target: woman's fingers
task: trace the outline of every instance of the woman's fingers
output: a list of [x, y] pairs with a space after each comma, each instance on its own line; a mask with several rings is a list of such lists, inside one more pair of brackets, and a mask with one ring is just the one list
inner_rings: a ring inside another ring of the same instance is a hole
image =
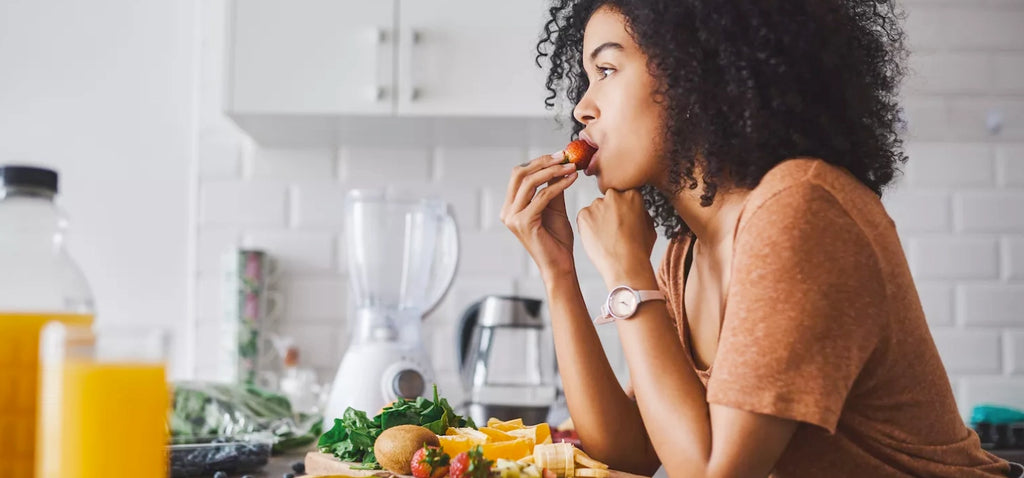
[[507, 216], [515, 213], [511, 209], [512, 204], [517, 194], [524, 179], [530, 175], [540, 170], [562, 162], [563, 153], [559, 152], [552, 155], [547, 155], [536, 158], [527, 163], [522, 164], [514, 168], [509, 181], [505, 199], [503, 203], [501, 214], [502, 221]]
[[575, 171], [575, 164], [567, 164], [565, 165], [555, 165], [536, 172], [530, 175], [523, 180], [509, 210], [510, 214], [515, 214], [526, 208], [537, 193], [537, 188], [548, 182], [565, 176]]
[[573, 170], [569, 175], [559, 178], [540, 191], [526, 206], [521, 213], [527, 216], [539, 215], [556, 196], [564, 192], [578, 177], [579, 173]]

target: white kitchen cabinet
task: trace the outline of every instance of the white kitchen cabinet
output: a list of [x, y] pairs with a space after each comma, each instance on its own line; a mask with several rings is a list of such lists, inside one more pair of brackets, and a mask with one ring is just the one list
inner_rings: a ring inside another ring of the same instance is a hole
[[534, 65], [535, 46], [546, 17], [546, 0], [233, 0], [230, 18], [225, 109], [243, 128], [259, 123], [266, 130], [275, 130], [274, 116], [282, 116], [293, 123], [297, 116], [324, 122], [347, 116], [385, 115], [405, 117], [440, 116], [484, 117], [550, 117], [554, 114], [544, 109], [544, 71]]
[[395, 4], [391, 1], [339, 0], [235, 0], [231, 5], [228, 45], [227, 85], [225, 110], [232, 116], [242, 114], [354, 114], [391, 115], [394, 111]]
[[546, 1], [530, 0], [505, 1], [499, 0], [399, 0], [398, 100], [398, 115], [418, 116], [429, 115], [482, 116], [551, 116], [544, 108], [546, 93], [544, 86], [545, 72], [534, 63], [537, 40], [547, 16]]

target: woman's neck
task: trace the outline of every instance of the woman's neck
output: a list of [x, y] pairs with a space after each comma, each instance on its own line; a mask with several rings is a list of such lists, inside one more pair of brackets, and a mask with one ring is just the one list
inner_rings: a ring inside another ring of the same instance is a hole
[[685, 189], [674, 196], [672, 202], [677, 213], [701, 243], [701, 248], [709, 252], [715, 251], [725, 246], [731, 247], [732, 235], [746, 197], [751, 191], [747, 189], [721, 189], [717, 192], [711, 205], [706, 207], [701, 205], [702, 184], [694, 189]]

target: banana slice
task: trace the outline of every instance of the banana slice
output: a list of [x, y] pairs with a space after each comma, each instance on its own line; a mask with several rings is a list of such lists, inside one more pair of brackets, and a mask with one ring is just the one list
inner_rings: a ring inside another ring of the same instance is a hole
[[607, 465], [590, 457], [584, 452], [576, 447], [574, 459], [576, 463], [581, 465], [586, 468], [591, 468], [605, 470], [609, 469]]
[[588, 468], [580, 468], [575, 471], [575, 478], [607, 478], [610, 476], [610, 472], [606, 469]]

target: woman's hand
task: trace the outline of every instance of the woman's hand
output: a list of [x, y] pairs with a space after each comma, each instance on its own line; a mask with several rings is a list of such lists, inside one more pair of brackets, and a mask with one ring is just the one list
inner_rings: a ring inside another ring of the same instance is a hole
[[653, 268], [650, 263], [650, 257], [657, 237], [653, 222], [645, 209], [641, 193], [636, 190], [621, 192], [609, 189], [603, 198], [598, 198], [590, 205], [580, 211], [577, 220], [582, 242], [588, 255], [610, 289], [619, 285], [628, 285], [635, 288], [644, 287], [636, 282], [644, 282], [653, 277]]
[[[574, 164], [562, 164], [562, 152], [556, 154], [539, 157], [513, 169], [500, 216], [501, 220], [520, 240], [536, 263], [544, 278], [564, 273], [575, 273], [573, 254], [573, 233], [567, 215], [563, 191], [579, 177]], [[542, 184], [548, 184], [543, 189], [537, 190]]]

